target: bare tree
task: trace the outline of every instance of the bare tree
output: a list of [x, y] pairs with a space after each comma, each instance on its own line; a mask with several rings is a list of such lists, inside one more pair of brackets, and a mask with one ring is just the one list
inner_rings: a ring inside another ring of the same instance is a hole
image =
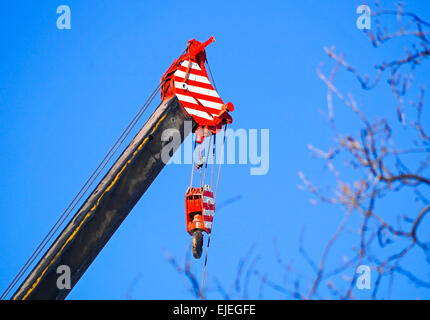
[[[405, 276], [416, 285], [430, 288], [430, 279], [421, 279], [402, 265], [402, 261], [413, 251], [421, 250], [424, 258], [422, 262], [430, 265], [430, 244], [428, 240], [428, 233], [420, 232], [420, 226], [430, 210], [430, 203], [426, 194], [430, 185], [429, 172], [430, 152], [430, 140], [422, 120], [425, 86], [415, 90], [414, 75], [416, 68], [425, 63], [430, 53], [428, 36], [430, 24], [412, 13], [405, 12], [403, 4], [397, 4], [396, 10], [386, 10], [376, 1], [377, 10], [372, 13], [372, 21], [376, 27], [375, 31], [365, 31], [374, 47], [378, 48], [395, 39], [402, 38], [409, 43], [403, 54], [396, 59], [388, 62], [384, 61], [374, 67], [376, 76], [361, 75], [358, 70], [346, 61], [343, 54], [337, 54], [334, 48], [325, 48], [326, 53], [333, 63], [331, 70], [327, 75], [322, 71], [323, 65], [318, 66], [317, 74], [327, 87], [327, 106], [329, 123], [332, 129], [334, 145], [326, 152], [310, 146], [312, 152], [324, 159], [335, 180], [334, 185], [324, 189], [316, 187], [303, 173], [299, 173], [302, 182], [313, 194], [320, 201], [343, 207], [345, 214], [337, 230], [326, 246], [318, 265], [317, 273], [307, 297], [314, 298], [327, 274], [332, 276], [337, 273], [325, 272], [326, 261], [331, 248], [349, 224], [350, 216], [358, 213], [360, 217], [359, 234], [359, 242], [354, 249], [354, 258], [345, 262], [345, 267], [337, 270], [349, 271], [348, 287], [342, 292], [334, 288], [333, 281], [328, 281], [327, 285], [335, 295], [346, 299], [353, 298], [358, 266], [365, 264], [372, 265], [378, 275], [371, 292], [371, 298], [377, 298], [379, 288], [382, 280], [387, 278], [391, 284], [395, 275]], [[380, 81], [386, 78], [388, 87], [394, 98], [393, 111], [399, 123], [394, 123], [386, 117], [371, 119], [365, 115], [353, 94], [349, 92], [345, 94], [335, 85], [335, 78], [342, 67], [359, 81], [363, 90], [371, 90], [384, 83]], [[355, 134], [339, 132], [334, 114], [334, 104], [337, 99], [354, 113], [361, 124], [360, 130]], [[407, 199], [410, 210], [404, 214], [399, 214], [387, 208], [385, 199], [391, 202], [393, 198]], [[392, 32], [382, 22], [394, 17], [398, 29]], [[390, 286], [386, 297], [390, 297], [391, 285]], [[414, 91], [418, 91], [417, 97], [413, 97]], [[400, 136], [402, 141], [395, 143]]]

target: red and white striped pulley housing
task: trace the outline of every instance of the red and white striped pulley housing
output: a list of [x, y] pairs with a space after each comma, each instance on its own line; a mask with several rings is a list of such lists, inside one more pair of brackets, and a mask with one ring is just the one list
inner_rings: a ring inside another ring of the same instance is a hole
[[229, 112], [233, 111], [235, 106], [229, 101], [226, 105], [216, 91], [210, 81], [205, 66], [206, 58], [205, 47], [216, 40], [211, 36], [207, 41], [203, 43], [194, 39], [188, 41], [187, 49], [183, 55], [173, 62], [161, 79], [161, 93], [162, 101], [175, 95], [185, 110], [194, 120], [197, 124], [197, 142], [201, 143], [204, 136], [203, 132], [209, 129], [212, 133], [216, 133], [221, 128], [224, 123], [232, 124], [232, 118]]

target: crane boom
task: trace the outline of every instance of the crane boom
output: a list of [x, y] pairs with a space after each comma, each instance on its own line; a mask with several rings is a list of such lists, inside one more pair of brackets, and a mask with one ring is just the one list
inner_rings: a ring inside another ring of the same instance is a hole
[[[64, 299], [75, 285], [123, 221], [163, 168], [165, 164], [162, 160], [161, 151], [168, 142], [162, 141], [161, 137], [164, 130], [169, 129], [177, 129], [181, 134], [181, 144], [189, 133], [184, 131], [186, 120], [193, 121], [178, 100], [176, 96], [168, 99], [164, 99], [149, 119], [100, 182], [34, 268], [13, 295], [12, 299], [16, 300], [27, 299]], [[57, 284], [58, 277], [57, 268], [63, 265], [70, 268], [71, 289], [61, 289]]]
[[[196, 143], [200, 145], [207, 134], [216, 134], [225, 125], [232, 123], [230, 112], [234, 110], [233, 104], [229, 102], [225, 104], [211, 83], [205, 67], [206, 59], [205, 47], [215, 40], [211, 36], [207, 41], [203, 43], [194, 39], [190, 40], [185, 51], [169, 68], [160, 80], [160, 86], [162, 102], [100, 182], [40, 260], [12, 296], [13, 300], [38, 299], [64, 299], [75, 285], [123, 221], [163, 168], [169, 157], [174, 155], [170, 152], [164, 152], [163, 148], [169, 143], [169, 149], [175, 151], [180, 145], [162, 139], [164, 130], [175, 129], [181, 134], [181, 144], [191, 131], [196, 133]], [[204, 209], [201, 224], [195, 224], [194, 230], [204, 226], [203, 230], [209, 233], [215, 206], [212, 202], [209, 216]], [[58, 281], [60, 272], [67, 272], [70, 277], [70, 286], [59, 285]], [[192, 122], [191, 126], [184, 123], [188, 120]]]

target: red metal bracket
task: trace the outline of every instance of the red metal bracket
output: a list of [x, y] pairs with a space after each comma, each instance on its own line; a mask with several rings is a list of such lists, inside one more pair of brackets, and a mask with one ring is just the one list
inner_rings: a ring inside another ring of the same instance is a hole
[[[215, 41], [214, 37], [211, 37], [203, 43], [194, 39], [188, 41], [186, 52], [173, 62], [161, 79], [161, 94], [162, 100], [176, 96], [185, 110], [194, 120], [198, 126], [195, 130], [203, 128], [210, 131], [215, 134], [221, 129], [223, 123], [232, 123], [232, 116], [228, 113], [234, 111], [234, 106], [230, 101], [226, 105], [216, 91], [210, 81], [205, 67], [206, 57], [205, 48], [211, 43]], [[199, 135], [196, 142], [200, 143], [203, 141], [204, 135]]]

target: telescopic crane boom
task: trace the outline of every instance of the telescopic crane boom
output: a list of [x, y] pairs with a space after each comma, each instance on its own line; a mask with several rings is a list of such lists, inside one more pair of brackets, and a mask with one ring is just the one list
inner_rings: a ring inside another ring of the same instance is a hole
[[[162, 142], [161, 135], [164, 130], [174, 128], [184, 133], [184, 120], [192, 120], [183, 110], [177, 99], [174, 97], [166, 101], [163, 101], [143, 127], [94, 190], [18, 289], [11, 299], [64, 299], [71, 290], [58, 288], [57, 281], [59, 275], [57, 271], [58, 266], [63, 265], [70, 267], [71, 285], [72, 289], [129, 213], [140, 198], [155, 179], [165, 165], [161, 158], [161, 151], [166, 142]], [[185, 134], [180, 139], [185, 140]]]

